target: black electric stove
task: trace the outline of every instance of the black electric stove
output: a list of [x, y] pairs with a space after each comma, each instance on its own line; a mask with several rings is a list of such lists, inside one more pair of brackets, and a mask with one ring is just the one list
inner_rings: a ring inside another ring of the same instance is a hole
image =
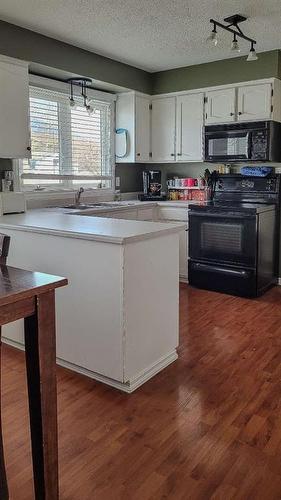
[[213, 198], [211, 202], [193, 203], [189, 205], [189, 283], [193, 286], [241, 296], [255, 297], [263, 293], [271, 286], [277, 282], [278, 275], [280, 192], [280, 178], [278, 174], [266, 178], [242, 176], [243, 175], [221, 175], [216, 178], [213, 187]]

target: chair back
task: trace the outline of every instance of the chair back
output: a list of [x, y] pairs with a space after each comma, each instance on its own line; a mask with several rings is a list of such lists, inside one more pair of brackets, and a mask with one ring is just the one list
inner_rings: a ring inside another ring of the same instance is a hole
[[6, 263], [9, 251], [10, 243], [10, 237], [4, 234], [0, 233], [0, 265], [6, 265]]

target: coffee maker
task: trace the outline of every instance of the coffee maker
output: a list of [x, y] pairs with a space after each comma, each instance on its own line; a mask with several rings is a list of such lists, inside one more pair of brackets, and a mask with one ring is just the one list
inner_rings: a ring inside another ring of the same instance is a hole
[[161, 181], [161, 170], [143, 170], [143, 194], [138, 197], [142, 200], [162, 200], [167, 198], [161, 194], [161, 190], [162, 186]]

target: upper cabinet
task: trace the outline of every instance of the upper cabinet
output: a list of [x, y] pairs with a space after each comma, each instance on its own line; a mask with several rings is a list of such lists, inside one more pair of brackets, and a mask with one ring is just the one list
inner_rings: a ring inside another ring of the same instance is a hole
[[176, 155], [177, 161], [187, 162], [190, 161], [202, 161], [203, 155], [202, 139], [203, 129], [204, 93], [198, 93], [196, 94], [189, 94], [178, 96], [176, 99], [176, 114], [177, 118], [176, 135]]
[[29, 118], [29, 86], [28, 67], [27, 63], [8, 58], [0, 57], [0, 86], [1, 90], [0, 97], [0, 158], [26, 158], [30, 157], [30, 141]]
[[148, 162], [150, 158], [150, 97], [145, 95], [138, 94], [134, 92], [129, 92], [118, 95], [116, 105], [116, 129], [124, 129], [124, 137], [126, 137], [127, 145], [122, 146], [122, 151], [117, 151], [118, 157], [116, 157], [116, 161], [125, 163], [144, 162]]
[[218, 124], [225, 124], [234, 122], [268, 120], [273, 120], [281, 122], [281, 81], [275, 78], [270, 79], [214, 88], [210, 89], [161, 95], [151, 97], [134, 92], [120, 94], [117, 99], [116, 110], [116, 127], [127, 130], [127, 152], [122, 158], [117, 158], [118, 162], [160, 163], [189, 162], [203, 161], [203, 125]]
[[235, 121], [236, 107], [236, 88], [226, 88], [224, 89], [216, 90], [214, 91], [206, 92], [206, 103], [205, 120], [206, 124], [221, 123], [226, 123]]
[[141, 161], [145, 162], [149, 161], [150, 157], [150, 100], [145, 97], [139, 96], [137, 95], [135, 99], [135, 125], [136, 157], [137, 161]]
[[271, 118], [272, 108], [271, 110], [272, 102], [272, 87], [270, 83], [265, 84], [251, 85], [248, 86], [238, 87], [237, 92], [237, 117], [238, 121], [262, 120], [262, 119], [266, 120]]
[[164, 97], [162, 98], [156, 98], [152, 100], [152, 118], [151, 122], [152, 132], [152, 144], [151, 153], [152, 151], [151, 160], [154, 162], [171, 162], [175, 161], [175, 144], [176, 122], [176, 97]]
[[195, 93], [193, 94], [185, 94], [174, 97], [170, 97], [156, 98], [152, 100], [152, 162], [181, 162], [202, 161], [202, 141], [203, 125], [204, 93]]
[[249, 85], [238, 85], [234, 87], [220, 89], [212, 91], [207, 91], [205, 95], [206, 99], [205, 118], [206, 125], [217, 123], [239, 122], [244, 121], [272, 120], [281, 121], [281, 101], [280, 97], [281, 93], [280, 87], [281, 85], [279, 80], [275, 79], [271, 82], [265, 83], [257, 83]]

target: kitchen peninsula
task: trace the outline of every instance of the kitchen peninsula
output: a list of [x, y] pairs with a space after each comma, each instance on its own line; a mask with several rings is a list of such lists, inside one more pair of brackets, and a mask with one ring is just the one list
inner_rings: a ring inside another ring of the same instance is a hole
[[[58, 362], [57, 363], [130, 393], [177, 358], [179, 301], [179, 234], [186, 227], [181, 223], [162, 223], [71, 215], [54, 211], [32, 210], [25, 214], [0, 216], [0, 231], [11, 236], [9, 265], [65, 276], [69, 279], [69, 286], [57, 293], [57, 348]], [[23, 327], [20, 321], [3, 328], [3, 340], [18, 347], [23, 346]]]

